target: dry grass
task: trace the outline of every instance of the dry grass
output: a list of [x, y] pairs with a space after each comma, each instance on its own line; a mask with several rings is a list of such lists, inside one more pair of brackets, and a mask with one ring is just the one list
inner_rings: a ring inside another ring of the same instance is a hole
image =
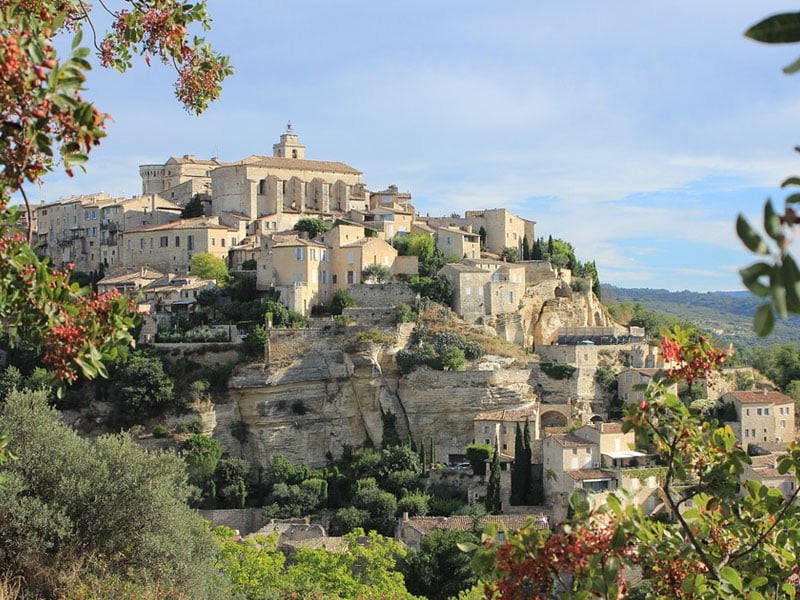
[[4, 578], [0, 580], [0, 600], [22, 600], [22, 584], [20, 578]]

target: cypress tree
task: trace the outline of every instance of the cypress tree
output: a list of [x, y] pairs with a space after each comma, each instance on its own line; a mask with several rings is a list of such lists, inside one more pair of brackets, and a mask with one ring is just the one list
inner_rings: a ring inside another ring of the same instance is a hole
[[480, 246], [481, 251], [485, 250], [486, 246], [486, 243], [487, 233], [484, 227], [482, 226], [479, 228]]
[[528, 236], [526, 233], [523, 237], [522, 248], [522, 260], [526, 261], [531, 259], [531, 250]]
[[518, 421], [515, 430], [515, 447], [514, 460], [511, 473], [511, 482], [510, 505], [519, 505], [524, 504], [526, 493], [526, 482], [524, 464], [524, 441], [522, 429]]
[[534, 241], [531, 258], [534, 260], [543, 260], [543, 248], [542, 250], [543, 243], [541, 238]]
[[426, 470], [426, 457], [424, 439], [423, 441], [420, 445], [419, 455], [421, 466], [422, 464], [422, 473], [424, 474]]
[[549, 258], [553, 259], [552, 258], [554, 253], [554, 242], [551, 234], [548, 238], [548, 245], [547, 250]]
[[528, 417], [526, 417], [523, 430], [523, 440], [522, 444], [523, 448], [522, 452], [524, 463], [524, 486], [523, 490], [524, 504], [529, 505], [536, 504], [536, 495], [534, 491], [531, 470], [531, 457], [532, 455], [530, 430]]
[[433, 438], [431, 438], [430, 441], [430, 464], [432, 468], [435, 466], [436, 462], [435, 444]]
[[495, 440], [494, 452], [490, 472], [489, 479], [487, 485], [487, 491], [485, 501], [485, 506], [488, 513], [493, 514], [500, 514], [502, 506], [500, 496], [500, 460], [497, 440]]

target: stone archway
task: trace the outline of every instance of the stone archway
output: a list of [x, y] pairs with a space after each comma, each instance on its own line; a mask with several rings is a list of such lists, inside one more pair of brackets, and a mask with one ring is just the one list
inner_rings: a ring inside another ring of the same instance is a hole
[[567, 426], [568, 422], [567, 416], [558, 411], [551, 410], [543, 413], [540, 419], [542, 429], [551, 428], [562, 428]]

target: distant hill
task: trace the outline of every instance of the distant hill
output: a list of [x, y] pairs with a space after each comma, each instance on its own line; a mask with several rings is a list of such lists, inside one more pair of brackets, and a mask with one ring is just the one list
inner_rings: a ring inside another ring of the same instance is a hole
[[774, 333], [766, 338], [758, 338], [752, 330], [752, 321], [756, 308], [764, 301], [747, 292], [713, 292], [701, 293], [688, 291], [674, 292], [663, 289], [635, 288], [620, 288], [609, 285], [602, 285], [602, 300], [605, 305], [624, 302], [640, 303], [649, 310], [673, 315], [693, 323], [705, 330], [712, 332], [724, 343], [731, 343], [740, 348], [781, 343], [800, 343], [800, 317], [794, 316], [777, 324]]

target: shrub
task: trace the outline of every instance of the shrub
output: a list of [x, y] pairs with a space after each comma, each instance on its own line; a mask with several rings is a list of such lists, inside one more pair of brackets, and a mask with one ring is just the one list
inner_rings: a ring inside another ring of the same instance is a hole
[[461, 348], [451, 347], [440, 357], [441, 364], [443, 370], [456, 371], [463, 370], [466, 362], [464, 351]]
[[468, 341], [464, 343], [463, 347], [465, 358], [470, 360], [474, 360], [480, 358], [484, 353], [484, 347], [480, 342], [476, 341]]
[[414, 492], [406, 495], [398, 500], [397, 509], [397, 515], [400, 516], [404, 513], [407, 513], [411, 516], [426, 516], [429, 511], [429, 504], [431, 497], [427, 494], [420, 492]]
[[475, 475], [485, 476], [486, 469], [486, 465], [485, 461], [491, 457], [493, 452], [493, 446], [486, 444], [472, 444], [467, 446], [466, 451], [466, 455], [467, 459], [470, 464]]
[[349, 292], [345, 290], [339, 290], [333, 294], [330, 311], [334, 315], [341, 315], [344, 309], [348, 307], [354, 307], [357, 305], [355, 300]]
[[403, 303], [399, 303], [395, 308], [396, 323], [401, 323], [412, 322], [416, 319], [416, 315], [412, 307], [407, 304]]
[[373, 329], [366, 330], [356, 333], [356, 342], [361, 343], [384, 344], [390, 344], [394, 342], [394, 337], [383, 332]]
[[152, 432], [154, 437], [159, 438], [163, 438], [168, 435], [168, 431], [167, 427], [163, 424], [158, 424], [154, 426]]
[[337, 510], [330, 523], [330, 534], [336, 536], [344, 535], [359, 527], [363, 529], [369, 518], [369, 512], [352, 506]]
[[540, 363], [540, 368], [543, 373], [552, 379], [561, 380], [570, 378], [576, 370], [576, 367], [567, 364], [551, 363]]
[[450, 348], [463, 348], [465, 342], [463, 338], [455, 332], [449, 331], [445, 331], [436, 334], [433, 339], [433, 346], [437, 353], [443, 354]]

